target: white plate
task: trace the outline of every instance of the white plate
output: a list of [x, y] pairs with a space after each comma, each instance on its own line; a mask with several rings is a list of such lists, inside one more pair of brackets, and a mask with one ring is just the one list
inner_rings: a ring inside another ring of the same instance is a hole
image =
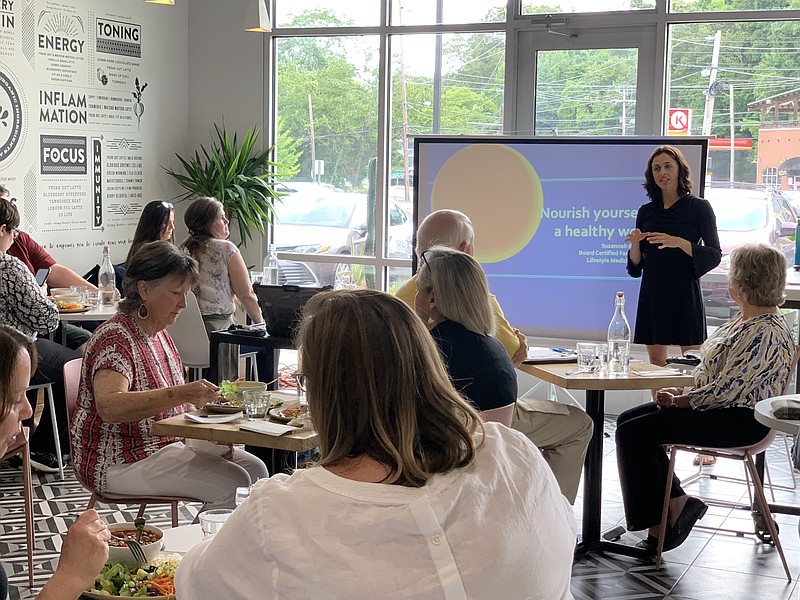
[[231, 414], [216, 414], [210, 415], [194, 412], [184, 413], [184, 416], [187, 420], [199, 423], [215, 423], [215, 424], [231, 422], [237, 420], [243, 416], [242, 410]]

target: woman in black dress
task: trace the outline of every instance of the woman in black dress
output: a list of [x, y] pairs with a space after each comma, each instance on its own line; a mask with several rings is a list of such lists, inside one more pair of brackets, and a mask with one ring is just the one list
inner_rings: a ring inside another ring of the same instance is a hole
[[677, 345], [684, 351], [698, 348], [706, 338], [705, 316], [700, 287], [700, 278], [720, 263], [721, 253], [714, 212], [709, 202], [692, 194], [691, 172], [685, 158], [677, 148], [666, 145], [656, 148], [648, 160], [643, 187], [651, 201], [639, 208], [635, 228], [625, 239], [631, 243], [626, 270], [633, 277], [642, 277], [634, 338], [634, 343], [646, 344], [650, 363], [662, 366], [666, 363], [668, 346]]

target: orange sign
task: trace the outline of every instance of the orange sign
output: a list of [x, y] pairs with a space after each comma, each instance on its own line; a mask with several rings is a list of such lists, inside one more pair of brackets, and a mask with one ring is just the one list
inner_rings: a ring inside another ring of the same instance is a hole
[[668, 120], [667, 135], [688, 135], [690, 130], [691, 118], [692, 109], [676, 108], [669, 108]]

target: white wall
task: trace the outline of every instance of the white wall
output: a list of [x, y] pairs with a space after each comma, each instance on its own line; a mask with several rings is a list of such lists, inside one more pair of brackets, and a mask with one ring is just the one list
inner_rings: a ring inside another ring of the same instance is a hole
[[[263, 130], [265, 105], [264, 90], [263, 45], [268, 38], [262, 34], [244, 31], [245, 16], [250, 0], [192, 0], [189, 4], [189, 34], [188, 45], [189, 65], [189, 142], [191, 148], [199, 148], [201, 143], [207, 147], [211, 144], [214, 124], [222, 125], [223, 121], [228, 132], [238, 132], [240, 136], [251, 126]], [[248, 265], [260, 264], [263, 251], [263, 239], [256, 233], [253, 240], [241, 251]], [[182, 218], [176, 218], [176, 224], [180, 222], [175, 239], [182, 239], [186, 231]]]
[[[19, 199], [23, 228], [49, 250], [57, 260], [82, 273], [99, 261], [103, 242], [111, 243], [113, 260], [123, 260], [142, 206], [152, 199], [171, 197], [178, 190], [159, 166], [171, 163], [173, 155], [188, 150], [188, 9], [185, 1], [171, 7], [147, 4], [139, 0], [16, 0], [4, 3], [0, 24], [0, 72], [3, 82], [0, 92], [0, 106], [9, 112], [0, 131], [0, 181]], [[135, 79], [148, 84], [137, 107]], [[9, 132], [18, 132], [16, 142], [10, 139]], [[100, 176], [101, 186], [95, 186], [95, 176]]]

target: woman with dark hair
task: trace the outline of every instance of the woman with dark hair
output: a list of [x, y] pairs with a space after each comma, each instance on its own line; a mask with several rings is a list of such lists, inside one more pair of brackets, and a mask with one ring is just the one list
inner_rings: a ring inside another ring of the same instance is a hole
[[[532, 600], [562, 600], [570, 598], [570, 575], [577, 529], [571, 509], [537, 448], [521, 434], [495, 423], [481, 423], [479, 416], [454, 388], [427, 327], [403, 301], [382, 292], [363, 289], [320, 293], [307, 302], [297, 340], [311, 418], [319, 435], [319, 461], [313, 466], [259, 482], [222, 528], [186, 554], [174, 578], [178, 597], [196, 600], [268, 598], [382, 598], [524, 598]], [[234, 571], [228, 568], [236, 555]]]
[[632, 277], [642, 277], [634, 337], [634, 343], [646, 344], [650, 363], [662, 366], [666, 363], [669, 345], [678, 345], [683, 350], [699, 348], [706, 337], [705, 315], [700, 287], [700, 278], [720, 263], [721, 253], [714, 212], [709, 202], [692, 194], [691, 172], [683, 154], [674, 146], [662, 145], [654, 150], [647, 163], [643, 187], [651, 201], [639, 208], [635, 228], [625, 239], [632, 244], [628, 253], [627, 270]]
[[[235, 299], [239, 300], [253, 324], [263, 323], [264, 319], [250, 280], [247, 267], [236, 245], [229, 241], [229, 221], [226, 217], [222, 203], [213, 198], [201, 197], [193, 201], [185, 212], [184, 219], [190, 235], [181, 245], [198, 263], [200, 276], [193, 288], [207, 331], [226, 329], [234, 323], [233, 314], [236, 308]], [[238, 377], [239, 346], [224, 343], [220, 352], [219, 367], [220, 378], [233, 380]]]
[[[669, 461], [664, 448], [664, 444], [684, 444], [720, 448], [745, 446], [757, 443], [767, 435], [770, 429], [755, 420], [754, 407], [758, 401], [781, 394], [788, 381], [795, 347], [791, 331], [778, 306], [783, 305], [786, 279], [786, 261], [779, 251], [765, 244], [752, 244], [736, 248], [732, 253], [728, 280], [729, 294], [741, 309], [738, 314], [715, 331], [702, 346], [702, 361], [694, 372], [694, 386], [686, 389], [666, 388], [656, 391], [655, 402], [625, 410], [618, 418], [616, 433], [617, 461], [628, 530], [635, 531], [649, 529], [649, 536], [638, 546], [655, 556]], [[702, 501], [685, 493], [676, 476], [672, 483], [664, 550], [671, 550], [685, 541], [695, 523], [705, 514], [707, 507]]]
[[171, 202], [156, 200], [148, 203], [142, 211], [125, 263], [128, 264], [133, 256], [144, 243], [160, 240], [174, 242], [174, 208]]
[[[81, 515], [70, 528], [63, 543], [57, 569], [49, 581], [37, 596], [37, 600], [76, 600], [84, 589], [93, 581], [108, 557], [108, 543], [110, 532], [95, 510], [91, 509]], [[35, 348], [31, 341], [12, 328], [0, 325], [0, 373], [5, 374], [0, 380], [0, 456], [20, 445], [22, 439], [21, 422], [32, 416], [33, 411], [26, 397], [26, 390], [32, 373], [36, 368], [37, 358]], [[0, 598], [7, 599], [8, 591], [5, 570], [0, 566]]]
[[[62, 454], [68, 453], [68, 439], [66, 406], [63, 383], [63, 366], [67, 361], [80, 357], [78, 353], [45, 338], [39, 338], [55, 330], [59, 325], [58, 309], [46, 296], [32, 274], [18, 258], [10, 255], [8, 251], [17, 235], [20, 219], [16, 206], [6, 198], [0, 198], [0, 323], [14, 328], [35, 344], [39, 356], [38, 365], [30, 384], [52, 383], [52, 398], [56, 411], [57, 424], [52, 423], [50, 409], [44, 409], [38, 426], [34, 428], [33, 418], [25, 423], [32, 431], [30, 442], [32, 466], [39, 472], [59, 472], [53, 431], [54, 426], [58, 428]], [[35, 405], [37, 395], [35, 390], [31, 390], [29, 397], [31, 404]]]
[[204, 508], [233, 507], [236, 487], [249, 485], [258, 478], [267, 476], [266, 467], [259, 459], [239, 449], [197, 441], [186, 444], [178, 440], [154, 435], [151, 427], [157, 421], [218, 399], [218, 387], [204, 379], [185, 384], [180, 356], [166, 328], [173, 323], [186, 305], [186, 294], [197, 281], [197, 263], [187, 254], [166, 240], [144, 244], [128, 265], [123, 285], [124, 299], [118, 304], [118, 313], [99, 327], [89, 342], [84, 360], [77, 408], [71, 425], [73, 461], [82, 481], [98, 491], [129, 495], [172, 495], [193, 497], [204, 502]]

